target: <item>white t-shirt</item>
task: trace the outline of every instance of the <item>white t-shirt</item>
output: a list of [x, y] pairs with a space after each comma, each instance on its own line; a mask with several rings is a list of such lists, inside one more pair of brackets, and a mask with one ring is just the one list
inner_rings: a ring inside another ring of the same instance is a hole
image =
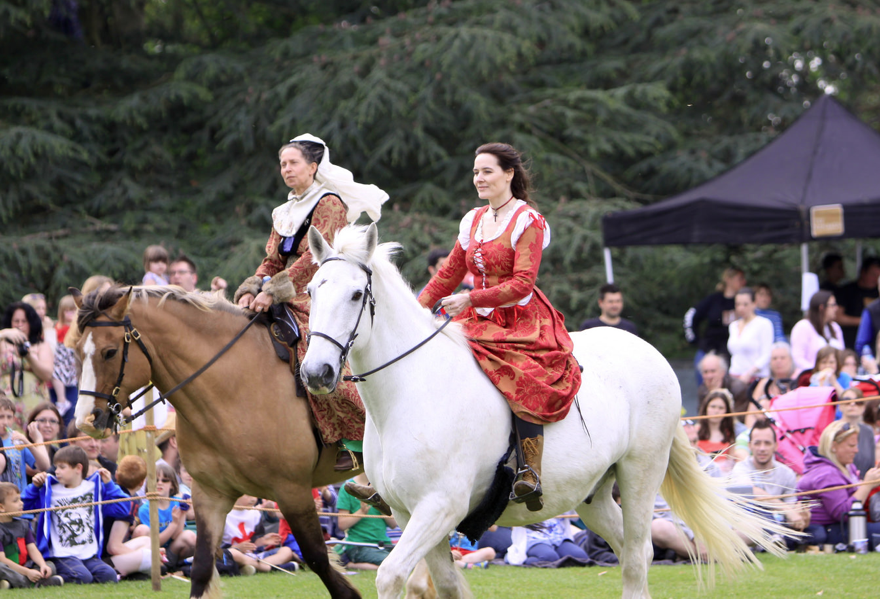
[[760, 316], [756, 316], [745, 325], [743, 319], [738, 319], [729, 325], [728, 351], [732, 354], [729, 371], [732, 376], [739, 376], [748, 372], [753, 368], [757, 368], [755, 375], [761, 377], [769, 376], [769, 366], [771, 350], [774, 338], [774, 331], [772, 322], [768, 319]]
[[222, 542], [225, 545], [231, 545], [243, 542], [251, 542], [253, 539], [254, 532], [261, 519], [261, 512], [257, 510], [231, 510], [226, 519]]
[[[754, 464], [754, 458], [751, 457], [736, 464], [732, 470], [731, 477], [735, 481], [757, 487], [774, 496], [792, 493], [796, 491], [797, 479], [795, 472], [787, 466], [772, 459], [769, 469], [763, 470], [757, 469]], [[786, 503], [793, 503], [798, 499], [794, 497], [789, 497], [781, 500]]]
[[[73, 557], [84, 560], [96, 557], [98, 550], [98, 542], [96, 536], [95, 507], [82, 507], [52, 512], [50, 534], [53, 556], [58, 557]], [[93, 481], [85, 480], [75, 488], [67, 488], [59, 483], [53, 484], [51, 491], [51, 507], [95, 502], [95, 485]]]

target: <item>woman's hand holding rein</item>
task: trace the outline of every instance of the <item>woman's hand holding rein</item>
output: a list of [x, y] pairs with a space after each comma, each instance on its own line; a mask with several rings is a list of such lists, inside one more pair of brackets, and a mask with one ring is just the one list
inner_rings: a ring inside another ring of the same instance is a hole
[[463, 292], [461, 293], [446, 297], [441, 300], [441, 304], [450, 317], [454, 317], [458, 315], [468, 308], [472, 306], [470, 298], [469, 292]]

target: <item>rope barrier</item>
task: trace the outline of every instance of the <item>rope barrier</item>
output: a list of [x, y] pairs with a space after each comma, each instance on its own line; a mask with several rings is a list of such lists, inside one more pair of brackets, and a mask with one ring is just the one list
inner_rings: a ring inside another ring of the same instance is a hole
[[[0, 451], [17, 450], [41, 446], [85, 440], [90, 440], [95, 438], [85, 435], [84, 436], [32, 443], [13, 444], [12, 446], [6, 446], [0, 447]], [[158, 428], [151, 425], [147, 425], [142, 428], [133, 430], [129, 429], [119, 430], [116, 434], [128, 434], [143, 431], [157, 432], [164, 431], [176, 432], [176, 429], [170, 428]]]
[[[864, 402], [876, 399], [880, 399], [880, 395], [874, 395], [861, 398], [846, 400], [840, 400], [832, 402], [827, 402], [820, 404], [773, 409], [772, 407], [766, 410], [757, 410], [724, 414], [723, 417], [735, 417], [747, 415], [760, 415], [769, 412], [773, 413], [787, 411], [793, 411], [797, 410], [847, 404], [858, 402]], [[712, 418], [716, 418], [719, 416], [713, 416], [706, 415], [702, 416], [682, 416], [680, 420], [700, 420]]]

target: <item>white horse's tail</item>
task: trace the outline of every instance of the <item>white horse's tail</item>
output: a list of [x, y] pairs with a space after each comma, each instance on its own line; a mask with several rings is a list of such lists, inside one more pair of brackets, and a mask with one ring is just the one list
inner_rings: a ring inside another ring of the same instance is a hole
[[[667, 472], [661, 487], [661, 493], [675, 515], [682, 519], [695, 534], [695, 542], [705, 547], [709, 570], [708, 583], [710, 588], [714, 583], [716, 563], [720, 565], [725, 575], [731, 577], [748, 564], [762, 567], [743, 537], [751, 540], [776, 556], [783, 557], [786, 550], [770, 540], [773, 534], [792, 534], [791, 530], [759, 514], [767, 508], [733, 494], [725, 489], [723, 480], [709, 476], [698, 464], [691, 446], [683, 429], [678, 426], [671, 449]], [[698, 575], [702, 583], [701, 571], [698, 566]]]

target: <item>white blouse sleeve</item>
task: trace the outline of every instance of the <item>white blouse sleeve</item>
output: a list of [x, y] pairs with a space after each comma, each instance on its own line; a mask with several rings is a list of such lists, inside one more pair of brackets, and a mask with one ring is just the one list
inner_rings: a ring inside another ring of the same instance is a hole
[[469, 245], [471, 230], [477, 209], [473, 209], [466, 214], [460, 223], [458, 240], [462, 248], [466, 251]]
[[514, 250], [519, 239], [527, 227], [536, 222], [543, 223], [544, 229], [544, 235], [542, 249], [546, 249], [550, 243], [551, 235], [549, 225], [537, 211], [530, 209], [521, 213], [517, 218], [516, 224], [511, 236], [511, 242]]

